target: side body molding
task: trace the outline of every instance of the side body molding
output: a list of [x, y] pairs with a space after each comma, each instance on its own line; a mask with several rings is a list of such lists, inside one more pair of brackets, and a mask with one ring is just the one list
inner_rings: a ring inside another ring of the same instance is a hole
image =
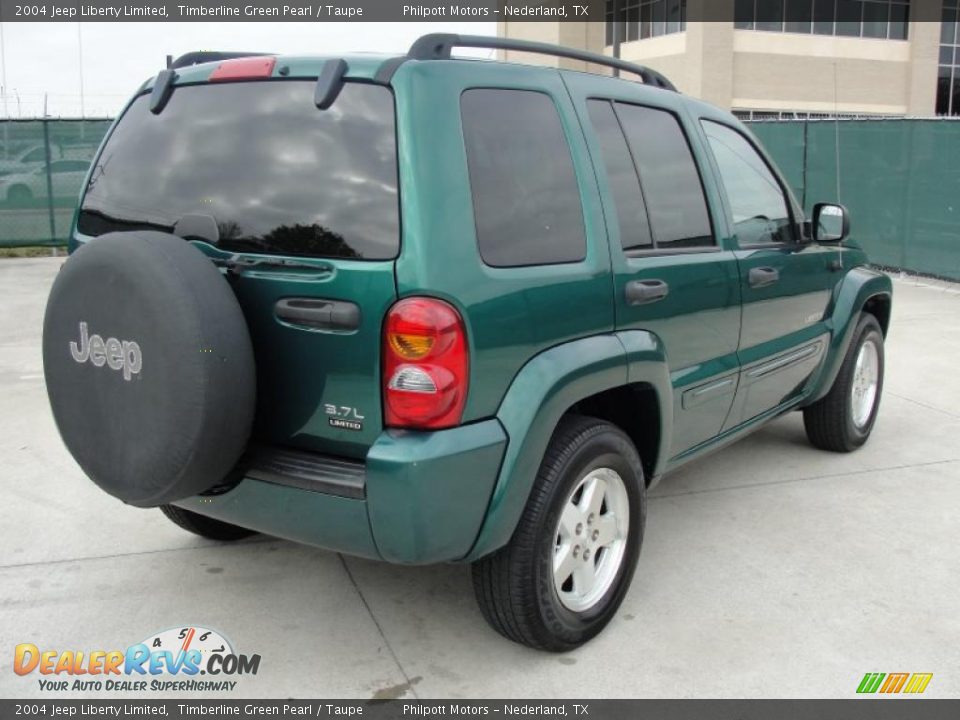
[[508, 542], [522, 514], [548, 443], [560, 418], [576, 402], [592, 395], [633, 382], [649, 382], [655, 386], [661, 409], [661, 418], [666, 419], [671, 411], [669, 376], [662, 347], [658, 339], [648, 333], [638, 331], [589, 337], [551, 348], [529, 361], [515, 377], [497, 413], [497, 417], [509, 437], [508, 445], [480, 533], [474, 546], [464, 560], [471, 561], [494, 551]]
[[820, 399], [829, 392], [838, 373], [852, 341], [862, 308], [872, 298], [877, 296], [892, 297], [892, 283], [889, 276], [865, 267], [857, 267], [847, 272], [844, 278], [835, 291], [831, 304], [830, 316], [828, 322], [831, 332], [829, 343], [822, 366], [817, 377], [810, 382], [812, 390], [808, 400], [804, 404], [808, 405]]

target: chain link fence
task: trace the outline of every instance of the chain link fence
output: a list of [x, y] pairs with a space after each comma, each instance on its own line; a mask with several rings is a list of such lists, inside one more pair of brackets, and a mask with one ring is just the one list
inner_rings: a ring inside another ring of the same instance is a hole
[[65, 245], [86, 172], [101, 140], [112, 122], [108, 119], [67, 120], [63, 119], [0, 121], [0, 247], [51, 246]]
[[808, 213], [817, 201], [839, 201], [847, 207], [851, 216], [851, 239], [866, 249], [873, 264], [960, 281], [960, 120], [938, 119], [811, 120], [756, 122], [749, 125], [769, 151]]

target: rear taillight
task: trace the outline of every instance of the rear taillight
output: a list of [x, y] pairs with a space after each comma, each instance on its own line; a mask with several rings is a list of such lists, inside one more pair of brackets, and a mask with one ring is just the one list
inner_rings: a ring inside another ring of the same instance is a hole
[[384, 409], [386, 426], [416, 429], [440, 429], [458, 425], [461, 421], [468, 388], [468, 351], [464, 324], [458, 312], [448, 303], [433, 298], [415, 297], [401, 300], [390, 309], [385, 322], [384, 345]]

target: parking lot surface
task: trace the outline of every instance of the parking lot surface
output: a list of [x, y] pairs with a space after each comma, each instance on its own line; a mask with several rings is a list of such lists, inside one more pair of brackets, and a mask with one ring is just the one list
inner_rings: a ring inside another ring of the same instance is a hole
[[[234, 544], [217, 544], [186, 534], [155, 510], [130, 508], [103, 493], [85, 478], [59, 440], [45, 395], [39, 342], [45, 298], [62, 259], [0, 260], [0, 623], [0, 697], [41, 697], [37, 672], [21, 678], [11, 668], [15, 644], [31, 642], [42, 649], [94, 651], [125, 648], [170, 627], [200, 626], [221, 631], [240, 653], [261, 655], [260, 669], [222, 697], [432, 698], [775, 697], [852, 697], [865, 672], [932, 672], [925, 696], [960, 698], [960, 286], [912, 278], [895, 279], [894, 312], [888, 339], [886, 385], [875, 433], [867, 446], [849, 456], [819, 452], [807, 444], [799, 412], [783, 418], [748, 438], [668, 476], [651, 495], [644, 546], [634, 583], [615, 620], [600, 637], [568, 655], [543, 654], [507, 642], [487, 627], [474, 604], [468, 567], [452, 565], [411, 568], [366, 561], [260, 536]], [[117, 696], [102, 690], [82, 697]]]

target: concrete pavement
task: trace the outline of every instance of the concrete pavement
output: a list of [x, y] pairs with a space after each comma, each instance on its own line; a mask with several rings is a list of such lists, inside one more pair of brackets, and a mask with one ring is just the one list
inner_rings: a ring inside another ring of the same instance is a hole
[[667, 478], [651, 495], [645, 543], [634, 583], [617, 617], [600, 637], [575, 652], [559, 656], [533, 652], [504, 640], [486, 626], [474, 604], [467, 567], [404, 568], [364, 561], [260, 536], [233, 545], [212, 543], [182, 532], [159, 513], [126, 507], [89, 483], [61, 444], [50, 414], [43, 386], [39, 338], [45, 297], [61, 259], [0, 260], [0, 697], [40, 697], [37, 673], [21, 678], [12, 672], [13, 646], [24, 641], [55, 650], [121, 649], [166, 628], [194, 625], [220, 630], [240, 652], [262, 656], [259, 674], [241, 678], [229, 697], [429, 698], [778, 697], [852, 697], [865, 672], [933, 672], [926, 697], [960, 697], [960, 377], [960, 285], [898, 278], [887, 355], [886, 389], [875, 433], [867, 447], [847, 456], [819, 452], [808, 445], [797, 412]]

